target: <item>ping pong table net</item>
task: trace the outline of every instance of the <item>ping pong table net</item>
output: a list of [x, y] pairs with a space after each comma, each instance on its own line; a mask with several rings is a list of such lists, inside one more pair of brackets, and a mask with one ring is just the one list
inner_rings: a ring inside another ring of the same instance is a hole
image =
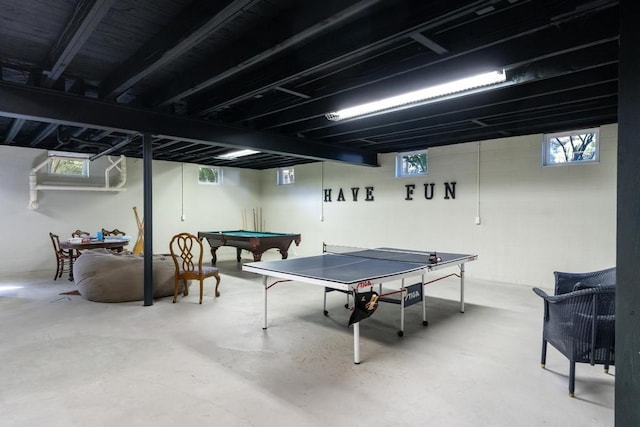
[[337, 245], [332, 245], [323, 243], [323, 253], [351, 256], [372, 259], [386, 260], [404, 262], [423, 264], [431, 264], [439, 262], [441, 258], [437, 256], [436, 252], [424, 252], [398, 249], [388, 248], [381, 248], [371, 249]]

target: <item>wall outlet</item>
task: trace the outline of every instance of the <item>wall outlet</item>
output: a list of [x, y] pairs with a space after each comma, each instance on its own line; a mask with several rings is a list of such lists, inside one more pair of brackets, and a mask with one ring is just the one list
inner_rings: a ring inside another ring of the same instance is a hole
[[480, 217], [478, 215], [476, 218], [475, 216], [475, 221], [474, 221], [476, 225], [480, 225], [481, 221]]

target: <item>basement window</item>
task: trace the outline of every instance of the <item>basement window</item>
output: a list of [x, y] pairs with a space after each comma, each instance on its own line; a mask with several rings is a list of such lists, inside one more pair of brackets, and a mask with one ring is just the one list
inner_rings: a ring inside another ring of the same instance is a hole
[[223, 176], [223, 171], [221, 168], [207, 167], [199, 167], [198, 182], [201, 184], [208, 184], [217, 185], [222, 184]]
[[421, 150], [423, 151], [418, 151], [399, 153], [396, 156], [396, 178], [415, 176], [426, 175], [428, 171], [428, 161], [427, 150]]
[[553, 166], [569, 164], [586, 163], [599, 163], [599, 128], [593, 128], [556, 133], [545, 134], [543, 141], [543, 166]]
[[80, 153], [72, 153], [56, 151], [49, 151], [48, 155], [51, 159], [48, 165], [48, 175], [55, 176], [89, 178], [89, 155]]
[[279, 186], [284, 185], [288, 185], [293, 184], [295, 180], [294, 169], [295, 168], [280, 168], [277, 172], [277, 185]]

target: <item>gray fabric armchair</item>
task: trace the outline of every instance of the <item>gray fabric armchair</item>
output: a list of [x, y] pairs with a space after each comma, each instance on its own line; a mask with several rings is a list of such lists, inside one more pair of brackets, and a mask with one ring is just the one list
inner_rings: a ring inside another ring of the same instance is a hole
[[606, 269], [583, 273], [554, 272], [555, 282], [555, 289], [554, 294], [557, 295], [564, 294], [582, 288], [586, 288], [596, 286], [607, 286], [616, 284], [616, 267], [612, 267]]
[[537, 287], [532, 290], [544, 300], [543, 337], [542, 343], [541, 366], [545, 368], [548, 342], [570, 360], [569, 384], [569, 394], [573, 398], [575, 386], [575, 363], [588, 363], [592, 365], [603, 365], [607, 373], [610, 365], [614, 365], [615, 343], [615, 285], [605, 285], [592, 287], [551, 296]]

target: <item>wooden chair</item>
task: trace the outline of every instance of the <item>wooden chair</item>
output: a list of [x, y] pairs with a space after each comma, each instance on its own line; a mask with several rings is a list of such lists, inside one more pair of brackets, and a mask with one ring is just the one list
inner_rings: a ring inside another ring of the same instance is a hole
[[77, 238], [81, 238], [79, 237], [86, 238], [84, 237], [88, 238], [90, 237], [90, 233], [85, 231], [79, 230], [79, 229], [71, 233], [71, 236]]
[[103, 228], [102, 229], [103, 237], [110, 236], [125, 236], [126, 234], [125, 232], [118, 229], [111, 230], [107, 230]]
[[[78, 229], [71, 233], [71, 235], [72, 237], [77, 238], [89, 238], [91, 237], [89, 232], [83, 231], [79, 229]], [[77, 255], [75, 255], [76, 259], [82, 252], [83, 251], [77, 250]]]
[[54, 277], [54, 281], [61, 277], [64, 272], [69, 272], [70, 270], [72, 257], [77, 258], [72, 251], [61, 249], [60, 245], [59, 236], [54, 234], [50, 232], [49, 234], [53, 245], [56, 258], [56, 272]]
[[174, 236], [170, 242], [170, 252], [175, 265], [174, 286], [174, 295], [173, 302], [177, 302], [178, 289], [180, 280], [184, 281], [184, 296], [188, 295], [188, 291], [187, 280], [198, 280], [200, 285], [200, 298], [199, 303], [202, 304], [203, 292], [203, 280], [210, 277], [216, 277], [215, 297], [221, 296], [218, 290], [220, 279], [217, 267], [203, 266], [203, 245], [200, 239], [195, 235], [188, 233], [181, 233]]
[[[109, 230], [102, 228], [102, 232], [103, 238], [109, 236], [125, 236], [126, 234], [125, 232], [118, 229]], [[123, 247], [121, 247], [114, 249], [110, 249], [114, 253], [119, 253], [123, 251]]]

